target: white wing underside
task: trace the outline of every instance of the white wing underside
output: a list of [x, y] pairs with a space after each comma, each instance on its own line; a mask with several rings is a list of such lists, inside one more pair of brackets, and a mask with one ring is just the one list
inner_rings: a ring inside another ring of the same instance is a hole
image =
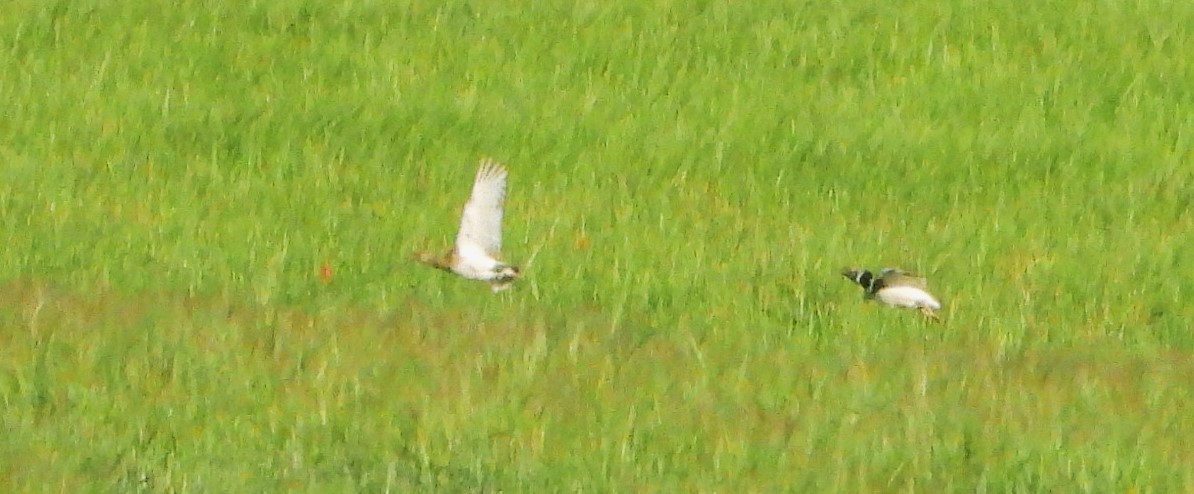
[[497, 260], [478, 249], [472, 249], [458, 252], [456, 261], [452, 266], [452, 271], [461, 276], [469, 279], [489, 281], [501, 277], [495, 272], [495, 268], [500, 264]]
[[889, 305], [908, 308], [925, 308], [937, 310], [941, 308], [941, 304], [933, 296], [923, 289], [911, 286], [896, 286], [886, 288], [880, 291], [875, 295], [880, 301]]
[[491, 262], [500, 256], [501, 246], [503, 207], [506, 189], [507, 171], [502, 165], [486, 158], [481, 163], [476, 176], [471, 195], [463, 210], [460, 228], [455, 243], [457, 254], [464, 260], [480, 260], [486, 258]]

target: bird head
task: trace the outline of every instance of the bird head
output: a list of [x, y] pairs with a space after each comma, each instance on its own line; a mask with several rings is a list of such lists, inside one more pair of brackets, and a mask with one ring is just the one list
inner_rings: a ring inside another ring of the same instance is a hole
[[499, 265], [494, 268], [494, 272], [497, 277], [491, 281], [491, 290], [495, 293], [505, 290], [512, 286], [515, 280], [521, 276], [521, 272], [518, 267], [509, 265]]
[[852, 268], [846, 268], [841, 272], [843, 276], [857, 283], [869, 291], [871, 290], [874, 284], [874, 275], [869, 271], [864, 269]]
[[501, 264], [494, 268], [494, 273], [503, 279], [511, 280], [521, 277], [521, 270], [516, 266]]

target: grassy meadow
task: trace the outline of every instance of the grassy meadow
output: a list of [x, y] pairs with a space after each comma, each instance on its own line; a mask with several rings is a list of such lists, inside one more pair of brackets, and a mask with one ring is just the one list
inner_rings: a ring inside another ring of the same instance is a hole
[[[811, 2], [702, 0], [536, 2], [317, 0], [139, 2], [14, 0], [0, 9], [0, 492], [1194, 492], [1194, 332], [1194, 4], [1156, 0]], [[503, 294], [411, 262], [411, 252], [449, 247], [479, 159], [489, 155], [510, 167], [504, 253], [526, 276]], [[867, 301], [839, 270], [899, 266], [925, 274], [945, 306], [941, 325]]]

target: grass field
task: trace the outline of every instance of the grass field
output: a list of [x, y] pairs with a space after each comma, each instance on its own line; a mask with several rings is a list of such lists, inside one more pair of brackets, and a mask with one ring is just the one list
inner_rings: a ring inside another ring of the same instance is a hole
[[[1194, 61], [1194, 4], [1156, 0], [812, 2], [539, 2], [225, 1], [135, 2], [14, 0], [0, 4], [0, 492], [1194, 492]], [[411, 262], [410, 252], [449, 246], [478, 160], [487, 155], [511, 168], [504, 255], [525, 268], [525, 278], [502, 294]], [[838, 271], [847, 266], [901, 266], [926, 274], [945, 305], [942, 325], [869, 302]]]

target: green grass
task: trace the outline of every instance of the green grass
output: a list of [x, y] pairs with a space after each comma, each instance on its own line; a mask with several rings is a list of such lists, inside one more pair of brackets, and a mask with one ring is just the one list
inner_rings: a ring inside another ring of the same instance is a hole
[[[1194, 280], [1194, 113], [1194, 7], [1180, 2], [803, 2], [536, 2], [224, 1], [132, 2], [16, 0], [0, 6], [0, 469], [0, 492], [1194, 492]], [[526, 277], [502, 295], [409, 261], [411, 251], [448, 247], [478, 159], [486, 155], [510, 166], [505, 256], [527, 267]], [[927, 274], [946, 305], [941, 326], [869, 302], [837, 272], [846, 265], [898, 265]]]

